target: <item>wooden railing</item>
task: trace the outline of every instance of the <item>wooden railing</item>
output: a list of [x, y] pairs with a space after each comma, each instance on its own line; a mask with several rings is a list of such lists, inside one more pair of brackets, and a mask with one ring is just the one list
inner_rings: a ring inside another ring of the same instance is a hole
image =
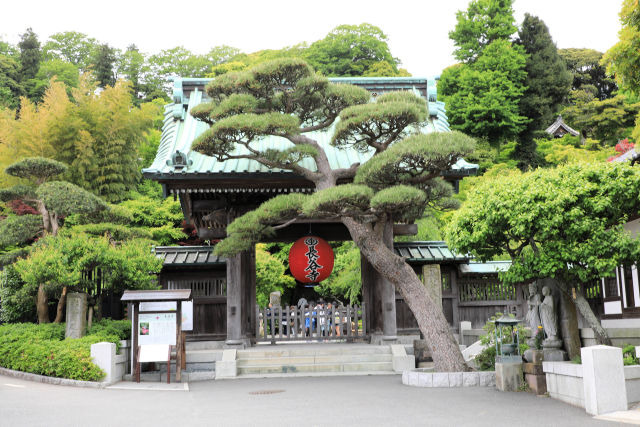
[[339, 340], [351, 341], [364, 338], [366, 334], [366, 317], [364, 303], [362, 306], [343, 306], [327, 308], [306, 306], [300, 307], [286, 307], [276, 306], [269, 308], [261, 308], [256, 305], [256, 333], [257, 341], [274, 343], [278, 341], [306, 341], [315, 340], [319, 341], [330, 340], [334, 341]]
[[515, 300], [516, 298], [515, 286], [501, 283], [498, 281], [474, 280], [458, 280], [459, 292], [459, 299], [461, 302], [482, 301], [488, 301]]

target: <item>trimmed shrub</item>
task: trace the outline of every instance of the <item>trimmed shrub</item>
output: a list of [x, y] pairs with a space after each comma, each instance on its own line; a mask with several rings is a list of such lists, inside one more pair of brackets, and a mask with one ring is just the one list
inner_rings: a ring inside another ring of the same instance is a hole
[[87, 381], [98, 381], [104, 377], [104, 372], [92, 363], [90, 352], [91, 345], [99, 342], [112, 342], [119, 346], [120, 339], [127, 339], [130, 334], [130, 322], [126, 320], [122, 321], [114, 321], [106, 319], [95, 323], [86, 336], [79, 339], [65, 339], [65, 324], [32, 324], [28, 323], [0, 325], [0, 366], [14, 370], [48, 376]]

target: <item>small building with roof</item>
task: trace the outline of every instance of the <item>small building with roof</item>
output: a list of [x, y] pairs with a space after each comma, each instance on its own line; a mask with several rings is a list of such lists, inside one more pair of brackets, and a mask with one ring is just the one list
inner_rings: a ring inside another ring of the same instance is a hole
[[548, 134], [556, 138], [560, 138], [567, 134], [574, 136], [579, 136], [580, 132], [577, 131], [566, 124], [563, 119], [561, 115], [558, 115], [557, 120], [544, 131]]

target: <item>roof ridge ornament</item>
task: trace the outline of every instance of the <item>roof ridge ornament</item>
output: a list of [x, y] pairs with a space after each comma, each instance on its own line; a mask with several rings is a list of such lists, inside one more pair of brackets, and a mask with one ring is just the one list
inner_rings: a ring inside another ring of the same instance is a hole
[[166, 164], [173, 167], [175, 171], [180, 171], [183, 169], [187, 168], [193, 164], [192, 160], [188, 158], [188, 155], [178, 150], [171, 156], [171, 159], [166, 161]]

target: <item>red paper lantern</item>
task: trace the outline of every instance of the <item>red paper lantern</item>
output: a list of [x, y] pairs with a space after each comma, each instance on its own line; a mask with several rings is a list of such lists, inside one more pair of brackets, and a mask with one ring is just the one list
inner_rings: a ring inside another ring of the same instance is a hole
[[323, 239], [316, 236], [306, 236], [297, 240], [290, 249], [289, 258], [289, 264], [291, 273], [299, 282], [306, 283], [317, 283], [325, 279], [331, 274], [334, 264], [334, 254], [332, 249], [328, 243]]

